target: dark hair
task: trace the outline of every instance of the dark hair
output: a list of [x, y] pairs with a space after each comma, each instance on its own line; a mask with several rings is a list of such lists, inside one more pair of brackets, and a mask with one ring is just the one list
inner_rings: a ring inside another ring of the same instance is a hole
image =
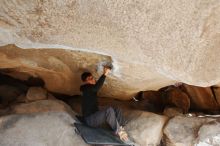
[[83, 82], [86, 81], [87, 77], [88, 77], [93, 75], [89, 72], [84, 72], [83, 74], [82, 72], [81, 79]]

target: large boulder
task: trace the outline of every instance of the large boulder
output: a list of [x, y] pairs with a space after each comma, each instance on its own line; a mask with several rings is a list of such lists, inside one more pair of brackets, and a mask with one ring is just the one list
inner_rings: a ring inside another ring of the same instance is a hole
[[197, 141], [196, 144], [198, 146], [219, 146], [220, 144], [220, 118], [219, 120], [213, 121], [205, 124], [201, 126], [198, 132], [198, 136], [196, 140]]
[[73, 124], [75, 121], [72, 116], [64, 112], [51, 112], [44, 113], [39, 113], [23, 114], [0, 117], [0, 145], [3, 146], [78, 146], [89, 146], [85, 144], [81, 137], [74, 132], [74, 128]]
[[177, 116], [169, 120], [164, 129], [164, 135], [163, 139], [166, 146], [192, 146], [196, 144], [199, 146], [205, 143], [210, 145], [212, 143], [217, 143], [215, 142], [219, 140], [219, 131], [220, 129], [218, 120], [216, 118], [208, 117], [191, 117], [181, 116]]
[[[110, 1], [101, 1], [97, 0], [91, 1], [77, 0], [59, 1], [61, 0], [45, 1], [40, 1], [36, 0], [26, 1], [15, 0], [11, 1], [5, 0], [0, 0], [0, 47], [0, 68], [6, 68], [13, 69], [14, 72], [42, 78], [45, 82], [45, 87], [50, 91], [73, 95], [79, 93], [80, 79], [80, 74], [86, 70], [90, 70], [98, 78], [101, 74], [99, 68], [103, 63], [108, 62], [113, 63], [113, 71], [108, 79], [107, 86], [102, 89], [101, 96], [123, 99], [130, 99], [137, 91], [154, 90], [177, 81], [199, 86], [208, 86], [216, 84], [220, 82], [219, 74], [220, 70], [219, 32], [220, 28], [220, 1], [216, 0], [208, 1], [201, 0], [181, 1], [157, 1], [153, 0], [125, 1], [118, 0]], [[7, 44], [14, 44], [17, 46], [11, 46]], [[16, 76], [12, 72], [11, 75]]]
[[[133, 110], [133, 111], [128, 112], [131, 114], [126, 116], [127, 119], [131, 119], [130, 120], [126, 126], [125, 127], [125, 128], [127, 131], [132, 140], [134, 140], [137, 145], [142, 146], [155, 145], [159, 145], [161, 141], [161, 139], [163, 135], [163, 128], [168, 119], [166, 116], [163, 116], [148, 112], [138, 111]], [[131, 117], [132, 115], [132, 119]]]
[[82, 138], [75, 133], [73, 124], [75, 121], [74, 116], [75, 118], [76, 113], [72, 111], [70, 107], [63, 102], [59, 100], [37, 100], [39, 101], [28, 102], [30, 103], [13, 104], [8, 112], [9, 116], [0, 116], [0, 145], [9, 146], [13, 145], [14, 146], [27, 146], [31, 145], [42, 146], [59, 146], [63, 145], [68, 146], [76, 146], [74, 145], [86, 146]]

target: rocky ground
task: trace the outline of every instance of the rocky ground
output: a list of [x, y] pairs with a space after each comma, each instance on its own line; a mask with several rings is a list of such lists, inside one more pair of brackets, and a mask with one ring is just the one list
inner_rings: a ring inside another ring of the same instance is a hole
[[[31, 145], [35, 146], [75, 146], [77, 145], [82, 146], [86, 145], [82, 139], [74, 131], [75, 114], [81, 114], [81, 110], [80, 106], [81, 100], [80, 96], [65, 97], [58, 99], [55, 97], [45, 89], [41, 87], [29, 87], [25, 93], [17, 88], [7, 85], [4, 89], [16, 91], [17, 92], [11, 92], [7, 97], [18, 95], [17, 98], [15, 98], [5, 106], [1, 103], [0, 112], [0, 145], [5, 146], [27, 146]], [[121, 108], [125, 117], [128, 122], [125, 128], [133, 141], [135, 142], [136, 146], [216, 146], [220, 145], [220, 117], [208, 116], [201, 112], [190, 112], [185, 113], [180, 107], [166, 107], [162, 113], [155, 113], [147, 111], [146, 109], [136, 108], [139, 101], [129, 100], [131, 101], [121, 101], [109, 98], [99, 98], [100, 108], [107, 106], [113, 106]], [[143, 103], [139, 104], [143, 106]]]

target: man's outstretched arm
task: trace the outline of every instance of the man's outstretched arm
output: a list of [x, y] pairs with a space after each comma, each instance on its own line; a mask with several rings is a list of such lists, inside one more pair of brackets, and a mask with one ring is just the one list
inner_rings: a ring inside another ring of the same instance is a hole
[[108, 68], [104, 68], [103, 73], [103, 74], [98, 80], [94, 86], [93, 89], [93, 91], [97, 91], [96, 92], [103, 86], [106, 76], [110, 71], [110, 69]]
[[103, 86], [106, 76], [103, 74], [98, 80], [94, 86], [93, 87], [93, 91], [97, 91], [96, 92]]

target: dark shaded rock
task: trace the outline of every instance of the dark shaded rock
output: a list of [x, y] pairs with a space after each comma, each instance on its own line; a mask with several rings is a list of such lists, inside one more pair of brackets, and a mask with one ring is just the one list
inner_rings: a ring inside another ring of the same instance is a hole
[[[24, 81], [21, 81], [17, 79], [15, 79], [7, 75], [0, 73], [0, 103], [1, 103], [5, 106], [9, 106], [9, 104], [16, 102], [16, 98], [21, 95], [26, 93], [28, 89], [28, 86], [26, 86]], [[1, 69], [0, 72], [10, 72], [10, 69]]]
[[5, 85], [0, 85], [0, 101], [3, 105], [7, 106], [8, 104], [13, 102], [13, 100], [14, 102], [16, 98], [23, 93], [22, 90], [18, 90], [20, 89], [14, 86], [8, 85], [3, 84]]
[[[23, 92], [27, 92], [28, 88], [30, 88], [26, 85], [25, 81], [22, 81], [11, 77], [7, 75], [5, 75], [1, 73], [0, 74], [0, 85], [8, 85], [13, 86], [17, 88]], [[1, 69], [0, 72], [9, 72], [11, 71], [6, 71], [6, 69]]]
[[139, 92], [135, 99], [139, 100], [133, 104], [135, 108], [152, 112], [159, 112], [159, 113], [163, 112], [165, 107], [167, 106], [172, 107], [177, 107], [181, 109], [182, 109], [183, 113], [187, 113], [190, 107], [190, 101], [187, 95], [188, 94], [186, 94], [178, 88], [174, 86], [168, 86], [161, 89], [157, 91], [143, 91]]
[[36, 86], [34, 87], [38, 86], [43, 87], [45, 84], [43, 80], [41, 78], [37, 77], [31, 77], [33, 76], [29, 77], [27, 81], [26, 82], [27, 85], [30, 86]]
[[220, 109], [220, 107], [217, 102], [214, 95], [213, 95], [212, 91], [210, 87], [199, 87], [190, 85], [182, 84], [184, 85], [180, 86], [180, 89], [186, 93], [189, 97], [191, 102], [191, 109], [201, 111], [216, 111]]
[[140, 91], [136, 97], [136, 99], [139, 101], [133, 102], [133, 107], [137, 109], [144, 110], [151, 112], [157, 112], [155, 113], [161, 112], [159, 113], [163, 112], [163, 111], [165, 107], [165, 100], [167, 99], [163, 98], [162, 92], [158, 91], [142, 91], [141, 92]]
[[213, 87], [212, 89], [215, 95], [216, 100], [219, 106], [220, 106], [220, 88], [218, 87]]
[[181, 109], [182, 109], [183, 113], [187, 113], [190, 107], [190, 100], [187, 94], [180, 90], [180, 89], [176, 87], [172, 87], [170, 88], [166, 91], [164, 91], [166, 95], [166, 105], [177, 107]]

